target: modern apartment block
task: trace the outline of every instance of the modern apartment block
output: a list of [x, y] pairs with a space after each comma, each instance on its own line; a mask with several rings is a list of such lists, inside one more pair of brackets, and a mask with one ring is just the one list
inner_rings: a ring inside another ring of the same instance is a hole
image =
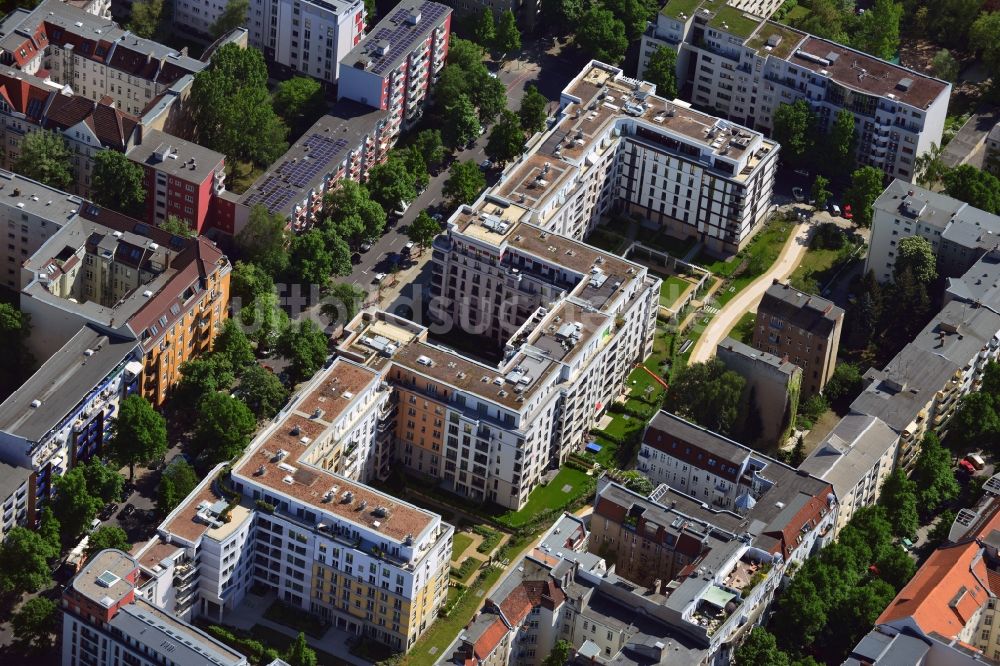
[[404, 0], [393, 8], [341, 62], [338, 99], [347, 98], [388, 112], [390, 126], [409, 126], [419, 120], [426, 102], [428, 90], [445, 64], [450, 36], [451, 7], [428, 0]]
[[820, 393], [834, 372], [843, 324], [844, 310], [826, 299], [800, 291], [786, 284], [775, 281], [766, 291], [757, 309], [757, 315], [753, 338], [753, 347], [790, 361], [802, 369], [801, 391], [804, 398]]
[[929, 242], [936, 257], [939, 274], [949, 278], [959, 278], [987, 252], [1000, 246], [1000, 216], [983, 211], [955, 198], [895, 179], [874, 202], [869, 254], [866, 261], [865, 272], [871, 271], [880, 282], [893, 281], [898, 241], [911, 236], [920, 236]]
[[395, 414], [390, 391], [379, 372], [339, 357], [297, 394], [271, 425], [260, 432], [234, 467], [228, 483], [243, 500], [237, 505], [218, 495], [215, 480], [221, 466], [160, 524], [157, 537], [136, 556], [157, 580], [155, 587], [156, 604], [183, 618], [207, 617], [216, 622], [241, 602], [250, 584], [262, 585], [286, 603], [324, 618], [336, 627], [379, 641], [397, 650], [408, 650], [434, 619], [447, 597], [453, 530], [441, 517], [366, 486], [358, 480], [377, 476], [379, 464], [387, 468], [391, 429]]
[[170, 387], [180, 378], [179, 365], [210, 348], [213, 339], [227, 315], [230, 263], [218, 248], [204, 238], [180, 238], [108, 210], [89, 205], [53, 235], [22, 266], [21, 309], [32, 317], [33, 333], [27, 344], [40, 359], [50, 357], [89, 324], [110, 337], [138, 342], [143, 362], [141, 392], [155, 405], [162, 404]]
[[168, 216], [174, 216], [184, 221], [199, 234], [203, 233], [215, 208], [216, 198], [225, 191], [225, 156], [215, 151], [170, 135], [158, 130], [148, 130], [143, 133], [141, 144], [132, 147], [126, 154], [130, 159], [144, 168], [147, 197], [146, 220], [158, 224], [164, 222]]
[[677, 51], [677, 80], [685, 95], [696, 107], [709, 109], [737, 123], [745, 123], [763, 131], [771, 131], [776, 108], [803, 98], [817, 114], [821, 130], [827, 131], [841, 108], [854, 114], [857, 140], [857, 163], [882, 169], [888, 177], [913, 181], [915, 158], [928, 151], [932, 143], [940, 145], [951, 89], [949, 83], [762, 18], [751, 11], [767, 15], [774, 9], [721, 0], [669, 0], [642, 38], [638, 72], [641, 78], [653, 52], [663, 46]]
[[30, 492], [31, 484], [31, 470], [24, 467], [0, 462], [0, 522], [0, 543], [4, 540], [11, 529], [16, 526], [35, 525], [33, 496]]
[[133, 557], [121, 551], [108, 549], [96, 554], [64, 590], [61, 601], [62, 617], [62, 666], [110, 666], [129, 663], [134, 666], [155, 666], [161, 664], [197, 664], [201, 666], [248, 666], [247, 658], [193, 626], [158, 608], [148, 597], [149, 578]]
[[275, 1], [252, 0], [249, 5], [247, 25], [250, 45], [262, 51], [266, 59], [284, 67], [293, 73], [311, 76], [329, 84], [337, 84], [341, 60], [362, 40], [365, 29], [365, 3], [361, 0], [281, 0]]
[[473, 206], [459, 209], [458, 220], [479, 216], [504, 223], [529, 222], [547, 231], [582, 240], [597, 224], [603, 215], [618, 212], [629, 213], [658, 227], [664, 234], [677, 238], [697, 237], [711, 253], [730, 254], [743, 247], [768, 217], [779, 146], [755, 132], [655, 96], [655, 85], [625, 77], [622, 70], [592, 60], [562, 92], [557, 122], [532, 149], [506, 170], [502, 179]]

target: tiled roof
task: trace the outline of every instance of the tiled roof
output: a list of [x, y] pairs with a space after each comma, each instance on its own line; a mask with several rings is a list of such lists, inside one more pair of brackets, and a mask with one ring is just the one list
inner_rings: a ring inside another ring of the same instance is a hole
[[508, 631], [508, 629], [503, 620], [498, 617], [483, 633], [474, 645], [474, 652], [476, 657], [481, 660], [484, 659], [494, 651]]
[[140, 122], [137, 117], [119, 110], [112, 104], [102, 102], [95, 102], [81, 96], [70, 96], [61, 94], [54, 97], [46, 115], [45, 128], [64, 130], [83, 122], [92, 130], [103, 146], [120, 151], [125, 150], [136, 127]]

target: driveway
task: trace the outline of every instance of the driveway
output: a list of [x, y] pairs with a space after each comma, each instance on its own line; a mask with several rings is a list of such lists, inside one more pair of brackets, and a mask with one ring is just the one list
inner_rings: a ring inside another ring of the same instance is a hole
[[759, 277], [724, 306], [706, 326], [690, 355], [689, 363], [704, 362], [712, 358], [718, 345], [746, 312], [755, 311], [767, 288], [776, 280], [784, 280], [794, 271], [808, 248], [809, 240], [816, 221], [811, 219], [808, 223], [800, 225], [795, 234], [789, 238], [775, 262], [768, 271]]

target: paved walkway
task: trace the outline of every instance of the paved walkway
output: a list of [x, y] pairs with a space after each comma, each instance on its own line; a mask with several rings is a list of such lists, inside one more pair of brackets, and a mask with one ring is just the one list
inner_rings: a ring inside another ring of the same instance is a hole
[[704, 362], [713, 357], [717, 346], [745, 313], [756, 309], [766, 290], [776, 280], [784, 280], [794, 271], [808, 248], [809, 240], [814, 227], [814, 219], [808, 223], [801, 224], [795, 234], [789, 238], [775, 262], [768, 271], [759, 277], [728, 302], [708, 324], [695, 345], [689, 358], [689, 363]]

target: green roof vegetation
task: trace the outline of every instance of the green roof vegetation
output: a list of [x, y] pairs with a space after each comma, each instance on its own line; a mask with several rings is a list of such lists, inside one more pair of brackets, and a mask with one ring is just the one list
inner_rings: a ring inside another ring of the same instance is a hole
[[728, 5], [720, 5], [715, 10], [715, 16], [707, 23], [711, 27], [723, 31], [736, 36], [746, 38], [752, 33], [761, 22], [761, 19], [753, 17], [749, 15], [744, 16], [744, 12]]
[[671, 18], [679, 18], [682, 13], [690, 19], [703, 0], [668, 0], [661, 10], [662, 14]]
[[803, 35], [786, 26], [766, 21], [746, 44], [746, 46], [761, 52], [772, 36], [777, 34], [781, 39], [777, 46], [773, 47], [770, 52], [778, 58], [787, 58], [795, 47], [802, 39]]

